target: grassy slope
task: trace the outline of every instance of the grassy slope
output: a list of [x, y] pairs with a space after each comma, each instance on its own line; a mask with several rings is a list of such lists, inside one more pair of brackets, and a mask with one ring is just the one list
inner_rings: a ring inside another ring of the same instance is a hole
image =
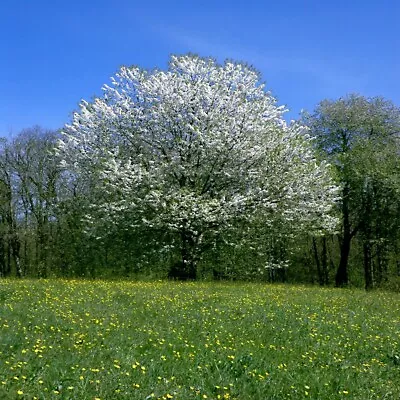
[[176, 283], [163, 282], [149, 283], [86, 281], [16, 281], [0, 280], [0, 399], [7, 399], [170, 399], [357, 399], [400, 399], [400, 295], [357, 291], [254, 284]]

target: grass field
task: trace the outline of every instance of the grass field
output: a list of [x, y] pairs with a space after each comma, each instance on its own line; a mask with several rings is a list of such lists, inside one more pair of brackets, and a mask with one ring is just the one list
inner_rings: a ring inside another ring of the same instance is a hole
[[152, 283], [138, 282], [0, 280], [0, 399], [266, 399], [400, 399], [400, 295], [396, 294], [277, 285], [156, 282]]

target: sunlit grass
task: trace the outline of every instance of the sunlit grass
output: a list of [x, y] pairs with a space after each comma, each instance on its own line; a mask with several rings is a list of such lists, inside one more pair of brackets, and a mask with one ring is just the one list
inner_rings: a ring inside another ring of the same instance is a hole
[[144, 283], [92, 281], [22, 281], [0, 280], [0, 399], [263, 399], [400, 399], [400, 295], [385, 293], [256, 284], [177, 283], [165, 282]]

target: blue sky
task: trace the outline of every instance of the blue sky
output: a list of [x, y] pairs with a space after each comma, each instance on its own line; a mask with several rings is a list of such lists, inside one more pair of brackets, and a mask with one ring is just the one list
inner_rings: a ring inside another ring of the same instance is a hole
[[101, 94], [101, 85], [110, 82], [110, 78], [121, 65], [137, 65], [147, 68], [165, 68], [171, 54], [197, 53], [203, 56], [212, 56], [221, 61], [227, 58], [250, 63], [260, 71], [268, 89], [291, 110], [286, 117], [296, 119], [301, 109], [312, 110], [317, 103], [325, 98], [337, 98], [351, 92], [356, 92], [368, 96], [382, 95], [400, 106], [400, 0], [276, 1], [156, 1], [90, 1], [3, 0], [0, 4], [0, 136], [15, 134], [24, 128], [37, 124], [50, 129], [60, 128], [69, 121], [80, 100]]

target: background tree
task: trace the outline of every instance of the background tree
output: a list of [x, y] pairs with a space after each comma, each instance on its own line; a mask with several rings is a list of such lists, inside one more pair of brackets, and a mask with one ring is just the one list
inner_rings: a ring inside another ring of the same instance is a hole
[[0, 244], [1, 248], [0, 253], [1, 261], [0, 263], [2, 276], [8, 276], [12, 274], [14, 269], [16, 275], [20, 277], [23, 275], [23, 272], [20, 260], [20, 249], [21, 245], [17, 219], [18, 215], [18, 198], [15, 194], [15, 174], [11, 164], [11, 149], [5, 139], [0, 141], [0, 231], [1, 237]]
[[342, 193], [341, 210], [340, 260], [336, 275], [336, 286], [348, 285], [348, 266], [352, 239], [359, 233], [364, 239], [364, 265], [367, 288], [372, 287], [371, 243], [378, 240], [376, 229], [383, 229], [379, 215], [391, 218], [398, 200], [395, 180], [389, 177], [398, 174], [398, 134], [400, 130], [400, 109], [391, 102], [379, 97], [369, 98], [353, 94], [335, 101], [325, 100], [320, 103], [312, 115], [305, 115], [303, 120], [311, 129], [311, 133], [316, 136], [318, 147], [329, 161], [335, 166]]
[[400, 139], [396, 134], [388, 137], [383, 140], [372, 138], [360, 148], [358, 146], [354, 148], [356, 166], [355, 171], [355, 181], [362, 190], [360, 194], [360, 207], [358, 211], [360, 218], [359, 233], [363, 254], [363, 260], [366, 288], [370, 289], [375, 285], [380, 285], [388, 280], [390, 253], [394, 251], [397, 259], [396, 244], [400, 231], [399, 209], [400, 201]]
[[1, 169], [0, 182], [0, 218], [1, 236], [0, 245], [3, 249], [0, 254], [6, 258], [2, 262], [4, 275], [11, 275], [14, 268], [16, 275], [47, 276], [48, 272], [57, 270], [59, 260], [57, 256], [57, 244], [59, 227], [56, 215], [56, 211], [60, 181], [60, 166], [54, 155], [54, 146], [56, 142], [57, 134], [37, 126], [22, 131], [12, 139], [2, 141], [0, 160]]
[[65, 167], [76, 174], [89, 176], [97, 193], [94, 197], [95, 205], [87, 215], [88, 225], [94, 227], [95, 234], [104, 238], [104, 229], [95, 222], [100, 218], [118, 230], [128, 232], [150, 232], [153, 239], [162, 245], [162, 251], [176, 254], [180, 260], [173, 273], [188, 278], [195, 278], [198, 262], [206, 249], [213, 245], [222, 232], [228, 231], [237, 225], [249, 224], [256, 215], [267, 223], [279, 218], [301, 229], [332, 229], [337, 221], [330, 214], [337, 191], [331, 180], [329, 166], [324, 162], [317, 162], [311, 144], [311, 139], [298, 124], [287, 125], [282, 117], [284, 108], [276, 106], [276, 100], [266, 92], [257, 72], [243, 64], [228, 62], [220, 66], [212, 59], [189, 56], [178, 57], [172, 56], [168, 71], [147, 71], [134, 67], [121, 69], [113, 80], [112, 87], [104, 86], [104, 95], [90, 103], [82, 102], [79, 113], [74, 114], [73, 123], [64, 129], [59, 151]]
[[[55, 208], [57, 204], [57, 186], [59, 182], [60, 168], [53, 154], [56, 137], [56, 133], [52, 131], [47, 131], [38, 126], [22, 131], [11, 143], [9, 149], [9, 161], [14, 174], [15, 191], [19, 199], [19, 208], [18, 212], [19, 224], [24, 231], [24, 252], [33, 251], [32, 263], [35, 267], [39, 276], [46, 276], [54, 260], [52, 256], [56, 231]], [[33, 235], [28, 234], [32, 231]], [[29, 257], [25, 256], [26, 261]]]

